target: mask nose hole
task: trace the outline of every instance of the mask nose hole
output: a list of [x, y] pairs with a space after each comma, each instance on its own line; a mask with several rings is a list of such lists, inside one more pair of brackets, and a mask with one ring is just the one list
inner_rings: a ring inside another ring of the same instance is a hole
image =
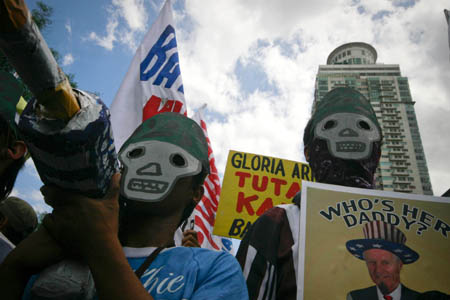
[[350, 128], [346, 128], [344, 129], [339, 132], [339, 136], [342, 137], [357, 137], [359, 136], [358, 133]]

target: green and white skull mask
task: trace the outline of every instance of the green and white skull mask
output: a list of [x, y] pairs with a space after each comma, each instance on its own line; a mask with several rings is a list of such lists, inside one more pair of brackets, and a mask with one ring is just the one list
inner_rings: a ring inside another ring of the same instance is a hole
[[158, 202], [163, 200], [172, 190], [179, 178], [196, 175], [200, 173], [202, 169], [202, 163], [186, 151], [180, 147], [170, 143], [156, 140], [146, 140], [130, 144], [120, 151], [119, 159], [123, 168], [121, 183], [121, 194], [131, 200], [146, 202]]
[[333, 156], [338, 158], [359, 160], [368, 158], [372, 152], [373, 142], [381, 140], [381, 133], [378, 126], [370, 119], [362, 114], [352, 113], [335, 113], [328, 116], [319, 122], [317, 124], [314, 133], [315, 137], [320, 138], [326, 141], [328, 146], [328, 149]]

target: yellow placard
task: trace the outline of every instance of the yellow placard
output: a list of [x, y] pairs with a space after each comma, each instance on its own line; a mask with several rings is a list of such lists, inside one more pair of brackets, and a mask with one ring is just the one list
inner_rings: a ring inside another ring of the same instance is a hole
[[[428, 291], [438, 291], [450, 295], [450, 270], [449, 266], [450, 256], [450, 199], [437, 197], [335, 186], [308, 182], [303, 187], [301, 201], [298, 271], [298, 300], [327, 299], [347, 299], [347, 294], [356, 290], [367, 289], [375, 286], [364, 259], [351, 253], [347, 248], [347, 242], [365, 239], [363, 229], [365, 224], [374, 220], [383, 221], [393, 225], [405, 235], [404, 245], [416, 252], [420, 258], [410, 263], [404, 263], [399, 273], [400, 281], [403, 286], [420, 293]], [[373, 240], [374, 246], [383, 250], [385, 245], [379, 240]], [[405, 252], [402, 247], [390, 249], [396, 252]], [[364, 248], [361, 243], [355, 246]], [[327, 288], [323, 289], [326, 281]], [[348, 247], [354, 247], [355, 243]]]
[[243, 237], [252, 223], [268, 209], [280, 204], [292, 203], [292, 199], [301, 189], [301, 184], [302, 180], [312, 181], [312, 177], [310, 168], [308, 164], [267, 156], [235, 151], [231, 150], [228, 156], [226, 168], [222, 185], [220, 200], [215, 222], [213, 234], [217, 235], [239, 239]]

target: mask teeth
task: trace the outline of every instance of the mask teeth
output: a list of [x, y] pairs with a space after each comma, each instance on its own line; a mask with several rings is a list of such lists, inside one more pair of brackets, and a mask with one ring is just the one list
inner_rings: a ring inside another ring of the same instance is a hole
[[152, 180], [147, 180], [133, 179], [130, 183], [129, 185], [133, 191], [152, 193], [163, 193], [167, 188], [168, 184], [165, 182], [158, 181]]

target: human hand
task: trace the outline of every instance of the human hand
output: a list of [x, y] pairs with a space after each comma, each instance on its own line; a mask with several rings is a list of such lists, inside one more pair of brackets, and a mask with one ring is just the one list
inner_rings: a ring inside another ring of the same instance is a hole
[[201, 247], [198, 241], [197, 231], [193, 230], [187, 230], [183, 232], [182, 246], [187, 247]]
[[118, 214], [119, 206], [118, 202], [119, 192], [120, 174], [117, 173], [112, 177], [110, 189], [105, 197], [101, 199], [94, 199], [81, 195], [67, 192], [57, 187], [45, 186], [40, 189], [47, 204], [53, 207], [53, 211], [49, 217], [44, 219], [43, 223], [53, 237], [64, 246], [65, 250], [81, 256], [87, 260], [98, 256], [102, 249], [112, 243], [117, 244], [118, 224]]

